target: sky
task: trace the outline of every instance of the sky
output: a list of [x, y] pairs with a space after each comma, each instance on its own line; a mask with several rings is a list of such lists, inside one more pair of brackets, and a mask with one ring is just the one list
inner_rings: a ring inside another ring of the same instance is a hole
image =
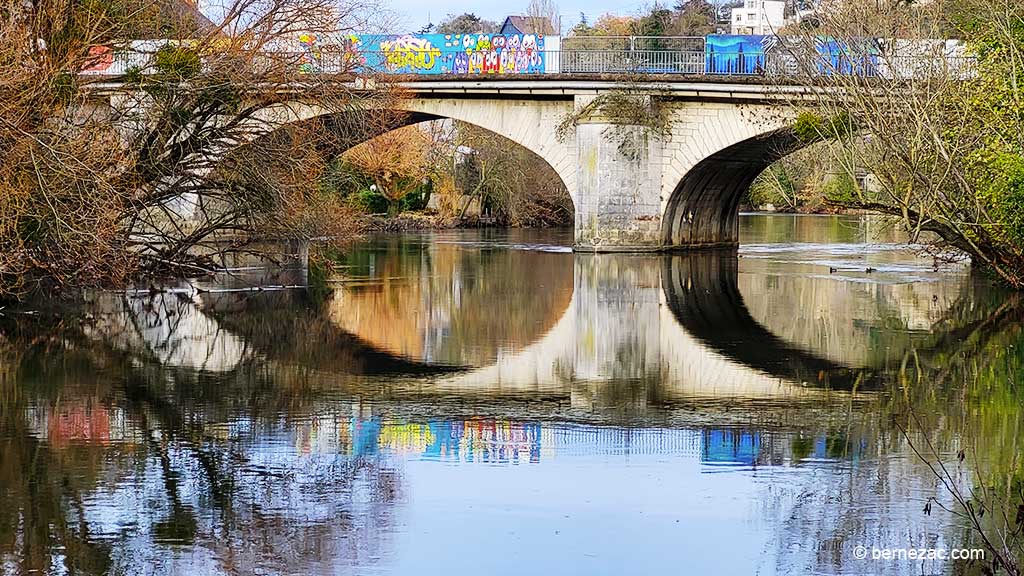
[[[417, 32], [429, 22], [438, 24], [449, 14], [457, 15], [467, 12], [473, 13], [482, 18], [500, 23], [509, 15], [525, 13], [530, 0], [510, 0], [502, 3], [489, 0], [368, 0], [379, 1], [385, 10], [380, 13], [380, 23], [394, 23], [387, 26], [388, 30], [397, 33]], [[563, 31], [567, 31], [580, 21], [580, 12], [586, 13], [588, 21], [592, 22], [605, 13], [635, 15], [653, 4], [655, 0], [556, 0], [561, 18]], [[231, 0], [200, 0], [200, 7], [207, 16], [216, 21], [222, 6]], [[663, 4], [671, 5], [675, 0], [662, 0]]]
[[[498, 2], [479, 0], [460, 1], [456, 0], [383, 0], [388, 7], [395, 12], [404, 23], [405, 29], [399, 31], [415, 31], [421, 28], [428, 22], [439, 23], [449, 14], [473, 13], [482, 18], [501, 22], [508, 15], [525, 13], [529, 0], [512, 0], [508, 2]], [[654, 2], [643, 0], [562, 0], [557, 2], [564, 31], [571, 28], [580, 20], [580, 12], [584, 12], [591, 23], [602, 14], [610, 12], [620, 14], [635, 14]]]

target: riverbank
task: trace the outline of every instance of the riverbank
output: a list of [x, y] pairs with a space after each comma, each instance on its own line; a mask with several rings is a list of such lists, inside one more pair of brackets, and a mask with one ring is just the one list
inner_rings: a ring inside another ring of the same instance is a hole
[[[492, 217], [470, 216], [459, 218], [455, 216], [448, 216], [432, 211], [406, 211], [397, 215], [375, 214], [366, 215], [362, 228], [366, 233], [402, 232], [488, 228], [512, 229], [517, 228], [531, 229], [560, 228], [573, 223], [563, 224], [528, 226], [514, 226], [502, 223]], [[847, 209], [822, 205], [814, 207], [780, 208], [772, 206], [760, 206], [742, 205], [739, 210], [744, 213], [763, 214], [818, 216], [861, 216], [870, 215], [869, 211]]]
[[[462, 218], [444, 215], [430, 211], [406, 211], [397, 215], [373, 214], [366, 216], [365, 230], [369, 232], [392, 232], [436, 230], [469, 229], [490, 227], [505, 228], [557, 228], [566, 224], [546, 226], [512, 226], [501, 223], [494, 217], [469, 216]], [[862, 216], [870, 213], [863, 210], [854, 210], [831, 206], [821, 205], [813, 207], [801, 206], [796, 208], [786, 207], [744, 205], [739, 207], [741, 212], [770, 214], [831, 215]]]
[[833, 215], [856, 216], [868, 215], [873, 214], [869, 211], [865, 210], [858, 210], [824, 204], [810, 205], [804, 205], [796, 207], [786, 206], [775, 206], [771, 204], [756, 206], [745, 204], [740, 206], [740, 212], [774, 214], [824, 215]]
[[430, 230], [470, 229], [491, 227], [504, 228], [557, 228], [565, 225], [556, 226], [512, 226], [501, 223], [494, 217], [468, 216], [464, 218], [443, 215], [436, 212], [416, 211], [407, 211], [394, 216], [375, 214], [366, 216], [365, 229], [369, 232], [394, 232]]

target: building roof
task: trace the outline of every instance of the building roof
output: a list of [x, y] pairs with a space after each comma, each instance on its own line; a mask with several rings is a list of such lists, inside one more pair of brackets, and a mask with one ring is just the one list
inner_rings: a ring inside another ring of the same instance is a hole
[[139, 24], [131, 33], [132, 39], [141, 40], [182, 38], [194, 38], [203, 37], [216, 32], [217, 26], [200, 11], [195, 0], [159, 0], [153, 7], [149, 16], [140, 18]]
[[524, 15], [512, 15], [507, 17], [502, 27], [502, 33], [508, 33], [510, 27], [519, 33], [527, 34], [553, 35], [557, 34], [549, 18]]

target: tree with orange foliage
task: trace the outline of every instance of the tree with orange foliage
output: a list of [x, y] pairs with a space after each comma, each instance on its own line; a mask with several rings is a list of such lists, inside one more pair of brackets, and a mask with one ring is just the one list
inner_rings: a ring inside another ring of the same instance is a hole
[[600, 16], [596, 21], [593, 27], [596, 35], [607, 36], [632, 36], [636, 18], [632, 17], [607, 13]]
[[410, 126], [383, 134], [353, 148], [344, 154], [344, 159], [372, 179], [377, 192], [388, 200], [388, 215], [395, 215], [400, 211], [402, 199], [426, 183], [434, 171], [435, 164], [433, 160], [434, 140], [428, 132], [418, 126]]

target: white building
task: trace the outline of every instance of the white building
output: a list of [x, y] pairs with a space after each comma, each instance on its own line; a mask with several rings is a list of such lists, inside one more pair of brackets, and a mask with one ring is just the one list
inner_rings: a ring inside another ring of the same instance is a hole
[[731, 28], [731, 33], [739, 35], [767, 35], [776, 33], [785, 23], [784, 16], [785, 2], [780, 0], [744, 0], [744, 6], [732, 9]]

